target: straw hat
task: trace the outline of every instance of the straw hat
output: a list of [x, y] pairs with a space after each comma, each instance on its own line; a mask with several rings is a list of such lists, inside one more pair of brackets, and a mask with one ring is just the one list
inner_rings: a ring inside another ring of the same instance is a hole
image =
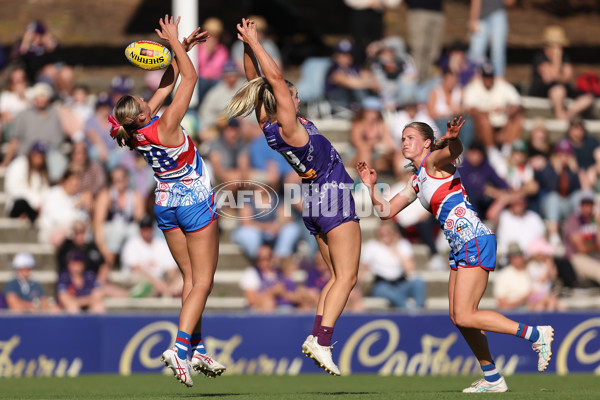
[[556, 25], [547, 26], [544, 30], [543, 35], [543, 44], [553, 44], [561, 46], [569, 46], [569, 41], [567, 37], [564, 30], [561, 26]]
[[223, 24], [221, 20], [215, 17], [208, 17], [204, 22], [201, 26], [202, 26], [203, 30], [207, 31], [210, 35], [215, 36], [219, 36], [222, 34], [224, 27], [223, 29]]

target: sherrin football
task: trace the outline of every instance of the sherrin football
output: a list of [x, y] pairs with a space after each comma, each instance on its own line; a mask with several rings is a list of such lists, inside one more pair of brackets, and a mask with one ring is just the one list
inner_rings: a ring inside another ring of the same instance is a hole
[[172, 60], [172, 53], [168, 48], [159, 43], [151, 41], [135, 41], [127, 46], [125, 50], [125, 54], [128, 61], [132, 64], [140, 68], [147, 70], [156, 70], [165, 68], [169, 66]]

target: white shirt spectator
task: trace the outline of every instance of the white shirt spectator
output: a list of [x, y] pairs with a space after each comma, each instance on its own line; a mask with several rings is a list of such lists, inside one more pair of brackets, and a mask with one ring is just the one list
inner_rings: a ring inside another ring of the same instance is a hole
[[361, 263], [367, 265], [372, 273], [388, 281], [394, 281], [400, 278], [404, 275], [404, 269], [401, 260], [401, 256], [405, 258], [409, 258], [413, 256], [413, 251], [412, 246], [408, 240], [404, 239], [399, 239], [393, 249], [374, 239], [370, 239], [363, 247], [361, 254]]
[[490, 122], [493, 126], [500, 127], [505, 125], [509, 118], [504, 111], [506, 107], [512, 105], [517, 106], [521, 104], [521, 98], [515, 87], [511, 84], [501, 79], [494, 79], [494, 83], [490, 90], [486, 89], [481, 78], [474, 80], [467, 85], [464, 90], [463, 104], [468, 109], [475, 108], [483, 112], [489, 113]]
[[64, 189], [61, 184], [52, 186], [48, 191], [48, 193], [43, 201], [38, 221], [39, 232], [38, 233], [38, 239], [40, 243], [50, 243], [51, 241], [53, 232], [63, 231], [68, 232], [76, 221], [81, 220], [86, 220], [90, 217], [84, 210], [80, 209], [78, 204], [79, 196], [70, 196]]
[[47, 180], [43, 179], [42, 175], [36, 171], [32, 171], [31, 175], [28, 177], [29, 166], [27, 154], [17, 157], [8, 165], [5, 176], [6, 210], [9, 211], [12, 207], [16, 199], [25, 199], [31, 207], [35, 209], [39, 209], [43, 200], [47, 194], [50, 187]]
[[128, 239], [124, 245], [121, 255], [122, 268], [121, 271], [125, 279], [130, 279], [132, 273], [133, 267], [138, 266], [151, 276], [158, 279], [162, 279], [168, 271], [178, 268], [164, 239], [154, 237], [151, 243], [145, 242], [139, 234]]
[[497, 272], [497, 273], [494, 283], [494, 296], [496, 299], [501, 298], [508, 302], [513, 302], [521, 299], [531, 293], [532, 287], [531, 279], [526, 269], [520, 270], [511, 265], [509, 265]]
[[496, 233], [498, 244], [498, 253], [502, 255], [507, 254], [509, 243], [514, 242], [519, 243], [522, 249], [526, 249], [533, 241], [546, 234], [546, 230], [544, 222], [540, 215], [533, 211], [529, 210], [525, 211], [524, 216], [519, 216], [514, 214], [508, 210], [504, 210], [500, 213], [498, 226]]
[[242, 290], [253, 290], [258, 291], [261, 287], [261, 280], [258, 272], [256, 268], [249, 266], [244, 271], [239, 285]]

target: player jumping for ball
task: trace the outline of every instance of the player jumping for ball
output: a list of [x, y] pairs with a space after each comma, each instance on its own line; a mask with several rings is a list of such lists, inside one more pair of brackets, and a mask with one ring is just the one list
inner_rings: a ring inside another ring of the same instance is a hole
[[[175, 345], [163, 353], [161, 359], [173, 372], [177, 379], [187, 386], [193, 386], [190, 372], [192, 368], [210, 377], [219, 376], [226, 368], [207, 354], [201, 339], [201, 319], [208, 296], [211, 291], [218, 258], [219, 233], [216, 221], [217, 217], [213, 191], [204, 163], [187, 133], [181, 126], [181, 122], [188, 109], [197, 79], [197, 74], [187, 52], [197, 44], [206, 41], [207, 35], [198, 28], [180, 43], [178, 37], [179, 18], [174, 22], [173, 17], [166, 16], [159, 20], [160, 29], [155, 29], [161, 39], [168, 41], [176, 57], [165, 71], [158, 89], [147, 103], [143, 98], [126, 95], [119, 99], [109, 119], [112, 125], [111, 135], [121, 147], [126, 146], [142, 155], [154, 171], [157, 184], [154, 211], [159, 227], [163, 232], [171, 252], [182, 274], [184, 282], [178, 332]], [[156, 114], [171, 93], [180, 74], [181, 82], [170, 104], [159, 118]], [[191, 355], [191, 362], [187, 361], [189, 351]]]

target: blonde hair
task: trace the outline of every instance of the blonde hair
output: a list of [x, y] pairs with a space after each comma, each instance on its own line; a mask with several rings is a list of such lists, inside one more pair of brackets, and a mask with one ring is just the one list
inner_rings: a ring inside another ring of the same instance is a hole
[[[277, 113], [277, 102], [271, 86], [266, 79], [262, 77], [258, 77], [244, 84], [235, 94], [225, 109], [225, 116], [230, 120], [242, 116], [247, 116], [259, 106], [259, 102], [263, 103], [267, 116], [271, 119], [275, 117]], [[291, 94], [291, 89], [295, 86], [290, 82], [285, 80]]]
[[141, 111], [139, 102], [132, 95], [125, 95], [118, 100], [113, 110], [113, 116], [121, 125], [116, 133], [113, 137], [117, 142], [120, 147], [128, 147], [132, 150], [134, 149], [133, 142], [133, 134], [137, 129], [137, 118]]

